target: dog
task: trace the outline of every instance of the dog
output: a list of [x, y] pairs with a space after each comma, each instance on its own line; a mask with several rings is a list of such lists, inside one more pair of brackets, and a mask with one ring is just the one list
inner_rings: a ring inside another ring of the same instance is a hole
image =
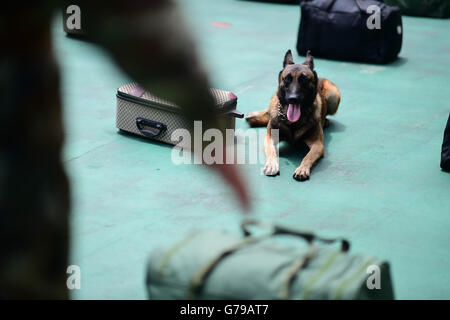
[[324, 156], [324, 137], [323, 128], [328, 126], [329, 122], [325, 115], [334, 115], [337, 111], [341, 99], [341, 95], [336, 85], [324, 78], [319, 78], [314, 70], [314, 58], [308, 50], [304, 64], [295, 64], [290, 49], [285, 54], [283, 68], [278, 77], [278, 88], [271, 100], [268, 109], [249, 113], [245, 118], [251, 127], [267, 126], [267, 131], [264, 141], [264, 149], [266, 156], [266, 161], [263, 171], [266, 176], [275, 176], [279, 174], [279, 163], [276, 148], [277, 141], [272, 137], [271, 129], [279, 129], [279, 141], [286, 141], [292, 144], [302, 141], [309, 147], [309, 151], [292, 175], [294, 179], [300, 181], [309, 180], [311, 169], [318, 160]]

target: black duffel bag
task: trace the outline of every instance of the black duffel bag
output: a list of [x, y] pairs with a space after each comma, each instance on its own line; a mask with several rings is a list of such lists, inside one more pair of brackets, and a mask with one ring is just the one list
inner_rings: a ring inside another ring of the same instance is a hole
[[301, 19], [298, 36], [297, 47], [299, 55], [305, 55], [309, 49], [314, 56], [333, 59], [358, 61], [376, 63], [388, 63], [396, 58], [401, 49], [403, 32], [401, 15], [398, 7], [387, 6], [383, 2], [371, 0], [304, 0], [301, 4]]
[[441, 158], [441, 164], [440, 162], [441, 168], [445, 171], [449, 171], [450, 173], [450, 113], [449, 116], [446, 127], [444, 132], [444, 136], [443, 140]]
[[450, 18], [450, 0], [385, 0], [385, 4], [398, 6], [403, 14], [407, 15], [418, 16], [432, 17], [439, 18]]

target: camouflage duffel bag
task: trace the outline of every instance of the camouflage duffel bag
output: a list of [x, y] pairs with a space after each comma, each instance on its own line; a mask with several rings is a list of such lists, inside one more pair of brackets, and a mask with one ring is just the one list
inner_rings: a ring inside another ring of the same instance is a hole
[[[349, 242], [344, 239], [325, 239], [310, 233], [274, 225], [265, 224], [252, 220], [242, 222], [243, 236], [225, 232], [207, 230], [193, 232], [172, 246], [158, 249], [151, 254], [148, 265], [146, 282], [149, 299], [241, 299], [245, 300], [256, 299], [393, 299], [394, 295], [388, 263], [375, 257], [349, 253]], [[250, 229], [257, 231], [258, 235], [252, 234]]]

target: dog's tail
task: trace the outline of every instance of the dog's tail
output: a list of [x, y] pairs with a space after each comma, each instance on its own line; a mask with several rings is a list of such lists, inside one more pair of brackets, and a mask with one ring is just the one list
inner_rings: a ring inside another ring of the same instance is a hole
[[245, 119], [249, 124], [252, 127], [260, 127], [267, 126], [268, 123], [270, 118], [269, 113], [269, 108], [265, 110], [259, 111], [255, 111], [248, 114]]
[[335, 85], [330, 81], [325, 79], [324, 86], [327, 90], [324, 90], [326, 103], [327, 105], [327, 115], [333, 115], [337, 112], [341, 98], [341, 95], [336, 85]]

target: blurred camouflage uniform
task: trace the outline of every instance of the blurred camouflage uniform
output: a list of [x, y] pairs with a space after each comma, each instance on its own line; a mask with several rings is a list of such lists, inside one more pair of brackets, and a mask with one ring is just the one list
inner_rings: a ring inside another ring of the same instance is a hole
[[[41, 1], [40, 5], [13, 4], [18, 2], [6, 2], [0, 14], [0, 30], [2, 45], [0, 52], [0, 271], [0, 298], [68, 298], [68, 291], [66, 285], [69, 248], [69, 184], [62, 165], [61, 154], [64, 134], [62, 126], [58, 68], [52, 50], [50, 27], [54, 12], [62, 9], [59, 1]], [[141, 0], [117, 1], [75, 1], [87, 15], [82, 22], [88, 31], [88, 38], [106, 48], [122, 68], [134, 79], [151, 92], [184, 107], [188, 118], [208, 120], [204, 127], [214, 126], [213, 104], [208, 92], [208, 83], [194, 52], [193, 45], [183, 26], [178, 13], [172, 1]]]

